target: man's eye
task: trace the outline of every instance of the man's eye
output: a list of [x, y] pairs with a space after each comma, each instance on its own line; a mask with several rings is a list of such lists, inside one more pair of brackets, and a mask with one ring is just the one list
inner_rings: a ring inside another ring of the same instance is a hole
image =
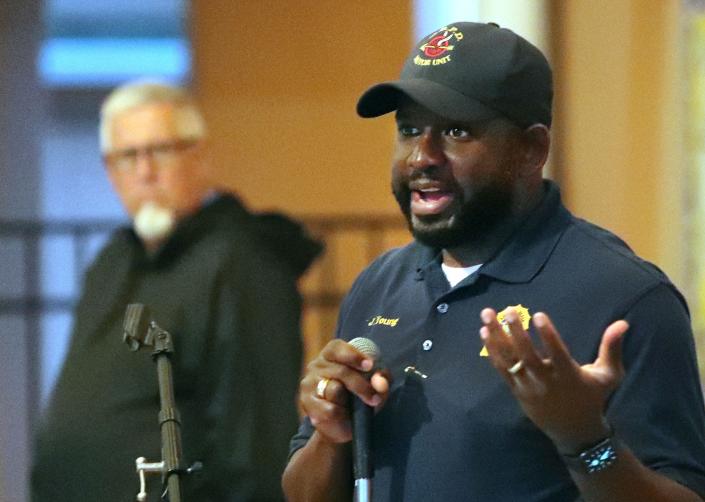
[[419, 129], [411, 126], [399, 125], [398, 128], [398, 132], [400, 136], [405, 136], [403, 137], [419, 135], [418, 134]]
[[466, 138], [470, 136], [470, 132], [466, 129], [459, 127], [451, 127], [446, 130], [446, 134], [451, 137], [454, 138]]

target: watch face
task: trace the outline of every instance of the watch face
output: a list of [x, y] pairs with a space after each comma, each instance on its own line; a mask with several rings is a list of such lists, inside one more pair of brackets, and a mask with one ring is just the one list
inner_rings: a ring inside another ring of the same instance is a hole
[[607, 439], [589, 450], [582, 453], [580, 457], [583, 462], [588, 473], [594, 473], [602, 470], [614, 463], [617, 458], [615, 450], [609, 437]]

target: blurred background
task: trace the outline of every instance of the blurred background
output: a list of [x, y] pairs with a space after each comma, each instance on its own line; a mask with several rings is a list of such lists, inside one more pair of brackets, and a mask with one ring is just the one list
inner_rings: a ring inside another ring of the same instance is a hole
[[208, 119], [219, 177], [254, 209], [285, 211], [306, 223], [310, 231], [327, 242], [326, 254], [303, 280], [307, 358], [332, 336], [339, 301], [358, 272], [382, 251], [410, 240], [389, 189], [389, 166], [394, 130], [393, 116], [369, 121], [358, 119], [353, 109], [359, 94], [371, 84], [396, 77], [415, 40], [445, 23], [456, 21], [494, 21], [523, 35], [545, 51], [554, 68], [556, 89], [553, 152], [546, 174], [560, 182], [569, 209], [621, 235], [639, 254], [660, 266], [686, 295], [691, 307], [702, 369], [705, 362], [705, 0], [355, 0], [192, 0], [1, 0], [0, 5], [0, 415], [0, 501], [26, 501], [32, 432], [65, 356], [74, 302], [81, 286], [82, 273], [111, 230], [125, 221], [122, 210], [106, 179], [98, 150], [98, 106], [111, 87], [136, 77], [157, 77], [192, 87]]

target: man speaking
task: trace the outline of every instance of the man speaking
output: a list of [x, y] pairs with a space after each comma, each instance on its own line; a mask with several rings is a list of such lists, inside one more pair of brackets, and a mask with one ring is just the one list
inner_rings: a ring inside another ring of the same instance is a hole
[[[698, 501], [705, 495], [705, 414], [687, 308], [682, 296], [656, 267], [638, 258], [618, 237], [570, 214], [562, 203], [558, 187], [541, 176], [550, 146], [552, 78], [548, 62], [536, 47], [510, 31], [492, 24], [460, 23], [445, 26], [419, 41], [406, 61], [399, 80], [376, 85], [363, 94], [356, 109], [363, 118], [396, 112], [397, 134], [392, 166], [392, 190], [415, 238], [411, 245], [385, 253], [359, 276], [341, 307], [337, 335], [309, 366], [300, 386], [300, 402], [307, 415], [293, 441], [282, 485], [290, 501], [349, 500], [352, 492], [349, 404], [351, 394], [377, 409], [372, 425], [373, 500], [378, 501], [625, 501]], [[387, 370], [366, 378], [373, 362], [344, 340], [365, 336], [379, 346]]]

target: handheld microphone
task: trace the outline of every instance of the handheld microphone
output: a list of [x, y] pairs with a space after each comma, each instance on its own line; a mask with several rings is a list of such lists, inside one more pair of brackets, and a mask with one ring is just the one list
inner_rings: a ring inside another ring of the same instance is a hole
[[[354, 492], [354, 502], [371, 502], [372, 488], [371, 482], [373, 474], [371, 426], [374, 411], [372, 407], [366, 404], [358, 397], [354, 397], [352, 405], [353, 471], [355, 483]], [[380, 351], [377, 345], [370, 339], [359, 337], [352, 339], [349, 343], [367, 357], [375, 361], [374, 368], [367, 373], [370, 377], [378, 366]]]

